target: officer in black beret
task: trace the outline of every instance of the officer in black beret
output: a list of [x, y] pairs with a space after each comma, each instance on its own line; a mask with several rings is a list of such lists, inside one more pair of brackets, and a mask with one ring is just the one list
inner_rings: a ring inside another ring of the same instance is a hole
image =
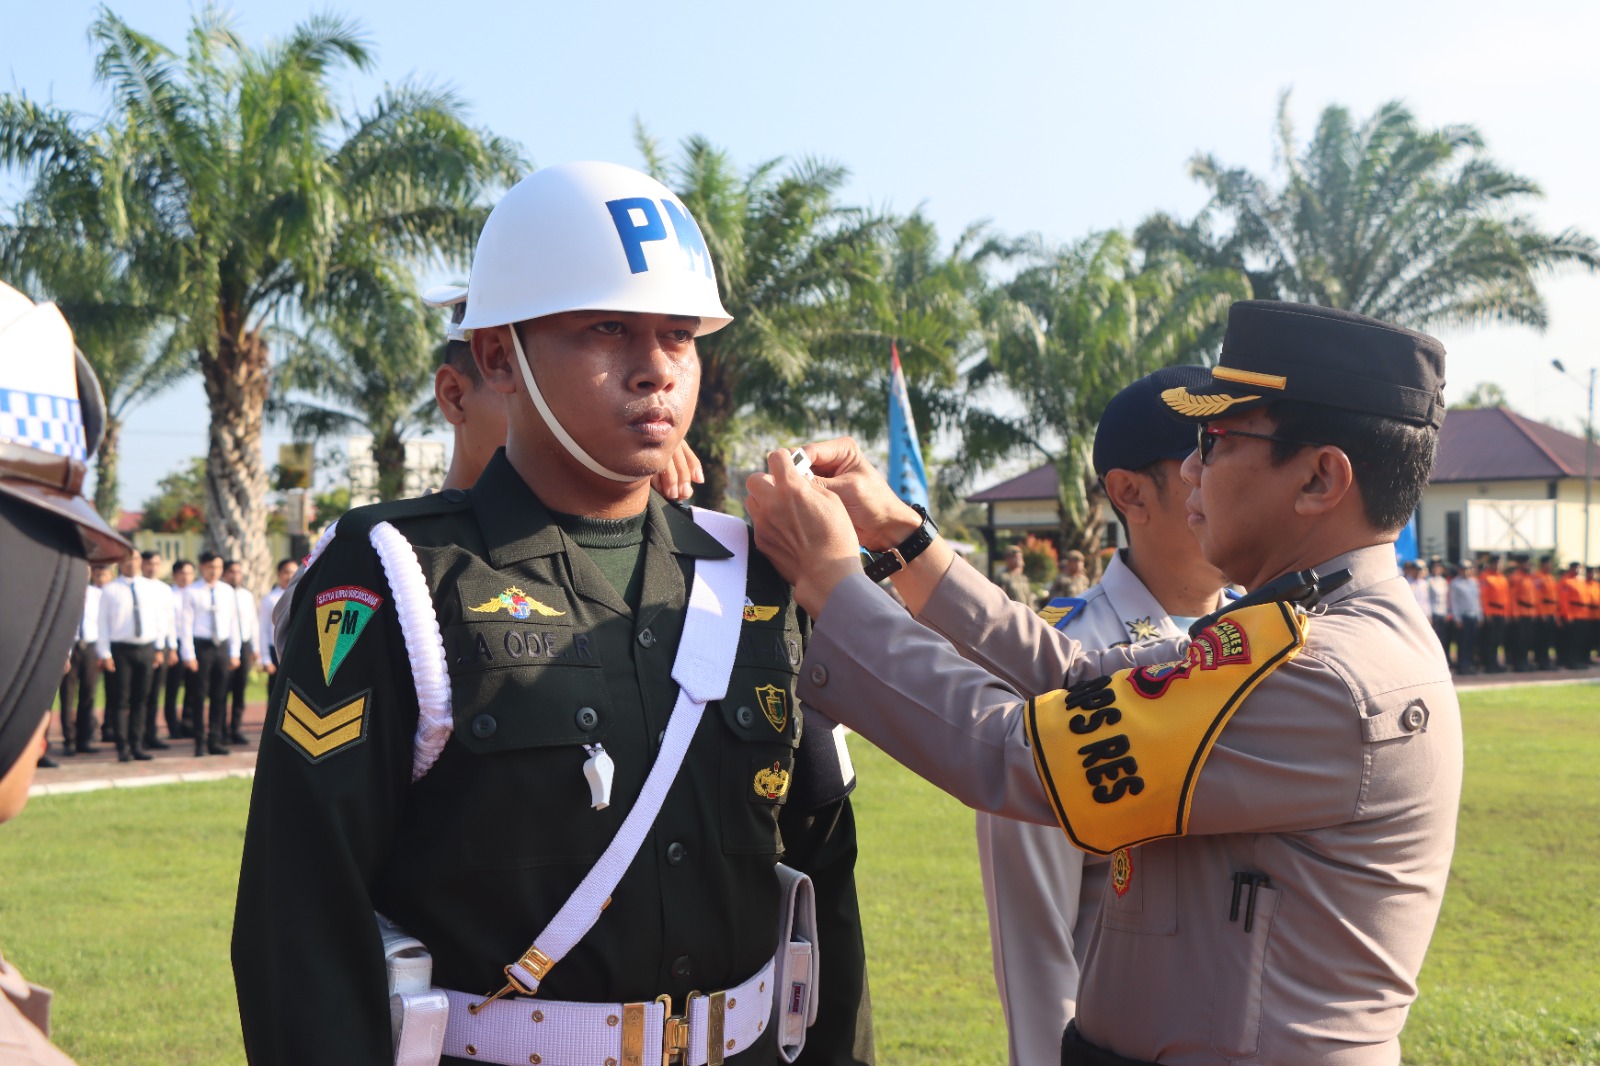
[[[1076, 1020], [1062, 1044], [1063, 1064], [1215, 1066], [1240, 1061], [1322, 1066], [1392, 1066], [1448, 878], [1462, 772], [1460, 713], [1444, 652], [1397, 569], [1394, 545], [1430, 478], [1442, 416], [1444, 352], [1438, 340], [1353, 313], [1302, 305], [1252, 301], [1235, 304], [1211, 382], [1164, 390], [1166, 408], [1198, 429], [1197, 449], [1183, 464], [1188, 521], [1208, 562], [1249, 591], [1241, 600], [1195, 624], [1188, 638], [1093, 652], [1005, 598], [904, 505], [849, 440], [807, 446], [818, 483], [801, 480], [780, 453], [747, 486], [758, 543], [816, 623], [800, 675], [800, 697], [969, 805], [1009, 817], [1059, 825], [1078, 848], [1111, 856], [1113, 874], [1083, 971]], [[889, 572], [910, 614], [880, 595], [856, 559], [856, 545], [893, 552]]]

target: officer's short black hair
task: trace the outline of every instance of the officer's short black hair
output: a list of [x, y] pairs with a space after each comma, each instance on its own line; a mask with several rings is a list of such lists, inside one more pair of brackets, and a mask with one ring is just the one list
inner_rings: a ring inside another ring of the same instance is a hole
[[[1301, 401], [1279, 401], [1266, 409], [1274, 424], [1275, 434], [1289, 439], [1339, 447], [1350, 459], [1369, 523], [1382, 532], [1395, 532], [1404, 527], [1416, 511], [1434, 468], [1439, 431], [1433, 427]], [[1272, 463], [1279, 466], [1301, 450], [1301, 445], [1277, 442], [1272, 444]]]
[[219, 560], [222, 558], [218, 553], [211, 551], [204, 551], [199, 557], [199, 561], [200, 565], [205, 565], [215, 560]]
[[189, 560], [180, 558], [175, 561], [171, 568], [173, 572], [186, 568], [193, 568], [195, 564]]
[[142, 560], [147, 562], [157, 557], [160, 553], [155, 550], [144, 550], [139, 553]]
[[475, 390], [482, 382], [482, 378], [472, 352], [470, 344], [464, 341], [452, 341], [446, 343], [443, 361], [470, 380]]
[[240, 564], [238, 560], [229, 558], [224, 558], [224, 570]]
[[285, 557], [287, 558], [280, 559], [276, 565], [275, 571], [281, 571], [283, 567], [289, 564], [298, 562], [298, 560], [292, 557]]

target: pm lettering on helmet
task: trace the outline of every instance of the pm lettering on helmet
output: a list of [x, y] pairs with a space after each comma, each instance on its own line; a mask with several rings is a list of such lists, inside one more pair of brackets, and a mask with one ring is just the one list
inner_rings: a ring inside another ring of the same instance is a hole
[[631, 197], [608, 201], [606, 205], [614, 222], [632, 273], [642, 273], [651, 269], [644, 250], [645, 243], [667, 240], [669, 220], [683, 257], [688, 271], [702, 271], [707, 278], [713, 277], [710, 257], [705, 241], [692, 217], [677, 204], [667, 199], [659, 202], [665, 210], [665, 222], [656, 200], [642, 197]]

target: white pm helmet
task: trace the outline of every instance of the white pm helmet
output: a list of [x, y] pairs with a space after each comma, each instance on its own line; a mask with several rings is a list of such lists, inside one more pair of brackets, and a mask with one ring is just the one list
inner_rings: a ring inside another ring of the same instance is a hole
[[[588, 310], [694, 316], [700, 318], [697, 337], [718, 330], [732, 320], [720, 301], [712, 261], [700, 229], [679, 198], [657, 180], [630, 168], [604, 162], [575, 162], [540, 170], [515, 185], [489, 214], [475, 250], [460, 333], [572, 311]], [[541, 418], [570, 455], [595, 474], [617, 482], [636, 482], [639, 477], [611, 471], [588, 454], [561, 424], [538, 388], [517, 329], [510, 332], [524, 384]]]
[[573, 162], [539, 170], [514, 186], [492, 211], [479, 238], [472, 264], [464, 329], [498, 326], [568, 311], [595, 310], [698, 316], [702, 321], [696, 335], [711, 333], [732, 321], [720, 300], [711, 258], [699, 227], [679, 198], [660, 182], [632, 168], [604, 162]]

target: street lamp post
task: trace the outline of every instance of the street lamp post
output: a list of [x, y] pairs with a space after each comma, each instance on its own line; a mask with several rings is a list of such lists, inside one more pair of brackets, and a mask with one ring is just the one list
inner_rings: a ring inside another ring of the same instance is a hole
[[[1590, 565], [1591, 507], [1593, 472], [1593, 456], [1595, 443], [1594, 424], [1594, 406], [1596, 375], [1596, 368], [1590, 367], [1588, 377], [1588, 404], [1585, 428], [1585, 454], [1584, 535], [1583, 560], [1586, 573]], [[1576, 381], [1582, 382], [1569, 373], [1559, 359], [1553, 359], [1552, 366], [1564, 375]]]

